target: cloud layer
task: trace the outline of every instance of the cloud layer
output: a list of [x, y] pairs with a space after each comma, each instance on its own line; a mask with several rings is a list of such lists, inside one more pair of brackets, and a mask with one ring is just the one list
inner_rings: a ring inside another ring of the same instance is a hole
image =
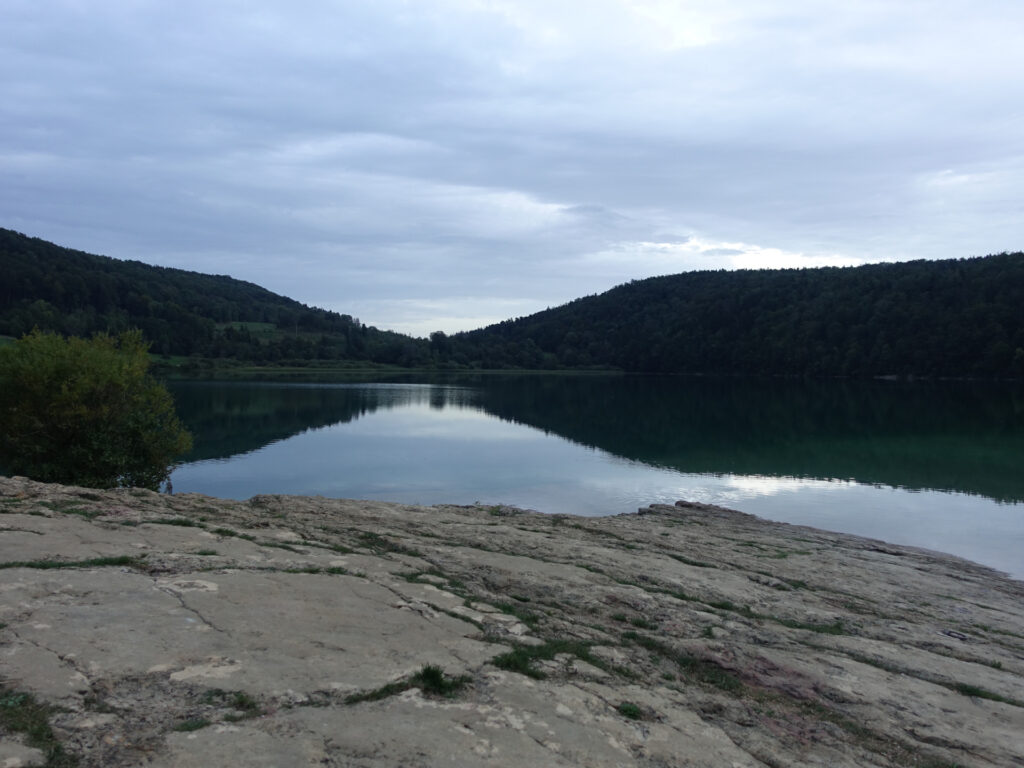
[[503, 0], [333, 2], [98, 0], [8, 0], [0, 33], [0, 225], [88, 251], [244, 278], [306, 302], [351, 313], [372, 324], [424, 335], [435, 329], [453, 331], [527, 313], [635, 278], [692, 269], [850, 264], [883, 260], [960, 257], [1024, 248], [1024, 6], [1015, 1], [883, 2], [596, 0], [557, 3]]

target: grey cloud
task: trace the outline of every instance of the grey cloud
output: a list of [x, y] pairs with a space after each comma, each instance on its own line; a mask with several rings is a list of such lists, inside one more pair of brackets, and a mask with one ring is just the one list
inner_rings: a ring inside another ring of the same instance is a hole
[[438, 4], [309, 2], [296, 9], [268, 2], [140, 4], [119, 0], [89, 3], [10, 3], [0, 35], [0, 203], [5, 225], [81, 249], [248, 278], [304, 301], [340, 308], [351, 302], [381, 325], [402, 308], [398, 324], [429, 327], [431, 311], [439, 318], [481, 317], [481, 306], [544, 307], [661, 269], [690, 268], [694, 257], [654, 260], [631, 256], [631, 243], [701, 244], [701, 264], [723, 265], [748, 247], [845, 260], [953, 257], [1020, 247], [1024, 226], [1018, 202], [1024, 195], [1024, 83], [1017, 75], [1024, 63], [1017, 40], [1024, 29], [1024, 8], [993, 0], [962, 4], [863, 4], [829, 9], [809, 0], [686, 5], [687, 19], [666, 18], [670, 5], [597, 1], [580, 4], [442, 2]]

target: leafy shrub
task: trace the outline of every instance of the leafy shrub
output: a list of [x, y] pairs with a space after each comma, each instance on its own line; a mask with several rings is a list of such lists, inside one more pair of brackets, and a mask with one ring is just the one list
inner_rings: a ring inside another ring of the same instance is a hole
[[0, 350], [0, 465], [8, 471], [42, 481], [97, 487], [139, 486], [156, 490], [169, 476], [174, 459], [191, 448], [191, 437], [177, 417], [169, 391], [148, 374], [147, 346], [138, 330], [116, 336], [98, 335], [91, 339], [69, 338], [36, 330]]

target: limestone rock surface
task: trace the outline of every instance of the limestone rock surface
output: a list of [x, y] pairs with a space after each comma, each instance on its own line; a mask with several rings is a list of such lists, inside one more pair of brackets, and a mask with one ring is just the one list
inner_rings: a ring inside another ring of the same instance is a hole
[[[506, 507], [416, 506], [307, 497], [259, 496], [246, 502], [136, 490], [98, 491], [0, 477], [0, 765], [185, 766], [695, 766], [739, 768], [794, 766], [1024, 766], [1024, 583], [952, 556], [808, 528], [772, 523], [726, 509], [682, 502], [609, 518], [553, 516]], [[17, 722], [28, 714], [45, 720], [50, 742], [34, 744]]]

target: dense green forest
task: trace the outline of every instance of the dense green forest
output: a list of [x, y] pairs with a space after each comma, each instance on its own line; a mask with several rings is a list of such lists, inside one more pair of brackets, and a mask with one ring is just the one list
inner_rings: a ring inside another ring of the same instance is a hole
[[412, 367], [560, 369], [603, 368], [637, 372], [734, 375], [985, 377], [1024, 377], [1024, 253], [941, 261], [919, 261], [840, 268], [692, 272], [637, 281], [530, 316], [451, 336], [436, 332], [429, 341], [368, 327], [350, 316], [312, 308], [244, 281], [86, 254], [0, 228], [0, 335], [19, 336], [35, 327], [77, 336], [140, 327], [156, 354], [268, 364], [310, 365], [346, 361], [366, 361]]
[[88, 254], [0, 228], [0, 334], [17, 337], [35, 328], [84, 337], [99, 331], [117, 333], [130, 328], [140, 328], [155, 354], [224, 358], [260, 363], [305, 363], [311, 361], [357, 360], [411, 366], [429, 363], [428, 342], [366, 326], [350, 316], [311, 307], [240, 280]]
[[839, 268], [692, 272], [637, 281], [533, 315], [443, 339], [450, 360], [492, 367], [610, 367], [629, 371], [698, 374], [783, 375], [868, 377], [873, 376], [1024, 377], [1024, 252], [958, 260], [918, 261]]

